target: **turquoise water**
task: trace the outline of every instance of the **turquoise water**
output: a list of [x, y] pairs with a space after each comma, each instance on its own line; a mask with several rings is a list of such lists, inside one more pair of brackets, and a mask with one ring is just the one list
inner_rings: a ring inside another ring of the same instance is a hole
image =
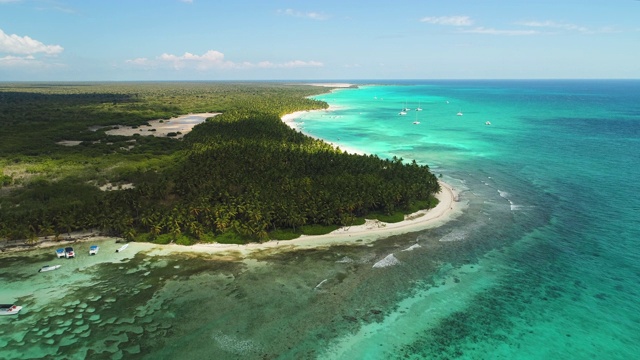
[[[418, 160], [460, 191], [460, 200], [469, 205], [461, 216], [438, 228], [379, 240], [375, 244], [282, 252], [267, 250], [242, 261], [231, 254], [172, 253], [133, 243], [126, 253], [116, 255], [113, 240], [103, 241], [97, 258], [82, 256], [89, 244], [76, 245], [80, 258], [73, 260], [56, 260], [52, 248], [0, 255], [0, 302], [17, 302], [26, 307], [17, 317], [0, 317], [0, 358], [90, 358], [343, 359], [632, 359], [640, 355], [640, 249], [640, 184], [640, 81], [593, 81], [412, 81], [381, 83], [340, 90], [317, 97], [337, 107], [335, 111], [306, 113], [297, 120], [304, 132], [344, 146], [381, 156]], [[401, 263], [387, 268], [372, 268], [374, 264], [392, 253]], [[62, 269], [38, 275], [39, 266], [61, 263]], [[414, 110], [419, 104], [423, 111], [397, 115], [404, 105]], [[421, 247], [405, 251], [416, 242]]]

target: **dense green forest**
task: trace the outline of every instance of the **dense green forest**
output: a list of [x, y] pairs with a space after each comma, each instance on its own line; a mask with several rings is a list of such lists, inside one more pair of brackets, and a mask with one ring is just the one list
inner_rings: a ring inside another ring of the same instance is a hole
[[[25, 239], [33, 241], [40, 236], [57, 236], [77, 230], [95, 229], [105, 234], [124, 237], [129, 240], [187, 244], [198, 242], [244, 242], [291, 238], [303, 233], [326, 232], [344, 225], [362, 223], [365, 216], [391, 219], [398, 214], [434, 205], [433, 194], [440, 190], [437, 181], [427, 167], [394, 159], [348, 154], [293, 130], [281, 121], [281, 116], [295, 111], [327, 108], [328, 104], [307, 98], [328, 90], [320, 87], [278, 83], [219, 83], [213, 82], [159, 83], [110, 83], [0, 84], [0, 240]], [[185, 113], [222, 112], [197, 126], [181, 140], [166, 137], [109, 135], [104, 131], [120, 125], [145, 126], [149, 120], [166, 119]], [[116, 191], [101, 191], [99, 185], [131, 185]], [[81, 142], [76, 146], [62, 146], [61, 141]]]

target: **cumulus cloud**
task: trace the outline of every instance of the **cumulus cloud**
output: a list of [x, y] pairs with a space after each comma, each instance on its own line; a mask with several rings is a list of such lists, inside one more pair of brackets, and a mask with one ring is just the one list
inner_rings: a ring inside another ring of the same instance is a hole
[[315, 20], [325, 20], [329, 17], [328, 16], [324, 14], [316, 12], [303, 12], [291, 9], [281, 9], [277, 10], [277, 14], [283, 15], [290, 16], [294, 17], [307, 18]]
[[419, 21], [432, 24], [454, 26], [470, 26], [473, 24], [473, 20], [468, 16], [442, 16], [440, 17], [424, 17]]
[[0, 60], [0, 66], [6, 67], [11, 66], [25, 66], [34, 64], [36, 61], [34, 57], [30, 55], [22, 57], [18, 56], [14, 56], [8, 55], [10, 56], [1, 57]]
[[0, 28], [0, 53], [30, 55], [39, 53], [43, 53], [47, 55], [56, 55], [60, 53], [65, 49], [59, 45], [47, 45], [37, 40], [33, 39], [28, 36], [19, 36], [15, 34], [8, 35]]
[[203, 70], [216, 69], [240, 69], [261, 68], [265, 69], [270, 68], [288, 68], [311, 67], [320, 67], [324, 66], [323, 62], [295, 60], [279, 63], [275, 63], [268, 61], [262, 61], [255, 63], [246, 61], [236, 62], [226, 60], [224, 54], [215, 50], [210, 50], [201, 55], [186, 52], [182, 55], [177, 55], [164, 53], [154, 59], [142, 58], [137, 58], [125, 61], [126, 63], [135, 66], [151, 68], [157, 68], [170, 67], [176, 70], [189, 69]]

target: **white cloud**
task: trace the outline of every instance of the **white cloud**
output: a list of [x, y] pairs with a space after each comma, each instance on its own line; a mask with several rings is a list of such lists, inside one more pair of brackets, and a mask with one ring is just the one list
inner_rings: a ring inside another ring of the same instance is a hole
[[234, 67], [233, 63], [224, 60], [224, 54], [214, 50], [210, 50], [202, 55], [197, 55], [187, 52], [180, 56], [164, 53], [157, 58], [162, 62], [172, 64], [172, 67], [178, 70], [184, 68], [196, 68], [200, 70], [205, 70], [211, 68], [229, 68]]
[[27, 55], [39, 53], [44, 53], [48, 55], [56, 55], [60, 53], [65, 49], [59, 45], [46, 45], [39, 41], [33, 39], [28, 36], [19, 36], [15, 34], [9, 35], [5, 33], [1, 28], [0, 31], [0, 53], [19, 54], [25, 54]]
[[520, 22], [516, 24], [529, 27], [548, 28], [552, 28], [563, 29], [572, 31], [585, 32], [589, 32], [589, 29], [585, 27], [573, 24], [567, 23], [559, 23], [552, 21], [546, 21], [542, 22], [538, 21], [530, 21], [526, 22]]
[[515, 23], [522, 26], [530, 27], [543, 28], [563, 30], [577, 32], [585, 34], [608, 33], [615, 33], [620, 31], [608, 26], [597, 29], [590, 29], [586, 27], [574, 24], [550, 21], [527, 21], [524, 22]]
[[0, 58], [0, 67], [28, 66], [34, 64], [36, 61], [34, 57], [30, 55], [22, 57], [20, 56], [12, 56], [11, 55]]
[[291, 9], [287, 9], [281, 10], [280, 8], [277, 12], [277, 13], [283, 15], [295, 17], [307, 18], [315, 20], [325, 20], [329, 17], [328, 16], [324, 14], [316, 12], [304, 12], [298, 11]]
[[149, 59], [145, 58], [137, 58], [135, 59], [127, 60], [124, 62], [136, 65], [150, 65], [150, 63]]
[[125, 61], [125, 63], [136, 66], [154, 68], [162, 68], [168, 66], [176, 70], [189, 69], [194, 69], [202, 71], [212, 69], [238, 69], [261, 68], [288, 68], [311, 67], [321, 67], [325, 65], [321, 62], [315, 61], [310, 61], [294, 60], [281, 63], [275, 63], [268, 61], [262, 61], [257, 63], [253, 63], [246, 61], [236, 62], [225, 60], [224, 54], [218, 51], [210, 50], [202, 55], [199, 55], [186, 52], [182, 55], [177, 55], [164, 53], [153, 60], [146, 58], [137, 58]]
[[193, 0], [178, 0], [181, 2], [185, 3], [189, 3], [189, 4], [193, 3]]
[[534, 30], [503, 30], [490, 28], [480, 27], [475, 27], [477, 28], [466, 30], [460, 30], [460, 32], [465, 33], [479, 34], [496, 35], [517, 36], [528, 35], [532, 35], [539, 34], [539, 32]]
[[419, 21], [434, 24], [441, 25], [458, 26], [469, 26], [473, 24], [473, 20], [468, 16], [443, 16], [439, 17], [424, 17]]

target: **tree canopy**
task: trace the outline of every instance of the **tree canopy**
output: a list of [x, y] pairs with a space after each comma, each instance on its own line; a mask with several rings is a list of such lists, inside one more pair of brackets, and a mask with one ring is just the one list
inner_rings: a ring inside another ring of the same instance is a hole
[[[427, 167], [397, 159], [381, 159], [376, 156], [347, 154], [322, 141], [304, 135], [290, 128], [280, 120], [282, 115], [296, 111], [326, 109], [328, 104], [308, 98], [327, 90], [319, 87], [273, 83], [198, 83], [29, 84], [0, 84], [0, 220], [0, 238], [21, 239], [60, 234], [82, 229], [98, 229], [104, 233], [132, 239], [160, 242], [192, 243], [196, 241], [263, 241], [283, 230], [296, 232], [308, 225], [335, 226], [348, 225], [370, 214], [390, 214], [428, 204], [440, 186]], [[107, 135], [104, 129], [93, 131], [92, 127], [109, 127], [117, 125], [141, 126], [154, 119], [168, 119], [178, 114], [217, 112], [223, 113], [197, 126], [181, 140], [169, 138]], [[131, 186], [115, 191], [102, 191], [97, 187], [106, 183]], [[80, 145], [67, 147], [57, 144], [63, 140], [81, 141]]]

